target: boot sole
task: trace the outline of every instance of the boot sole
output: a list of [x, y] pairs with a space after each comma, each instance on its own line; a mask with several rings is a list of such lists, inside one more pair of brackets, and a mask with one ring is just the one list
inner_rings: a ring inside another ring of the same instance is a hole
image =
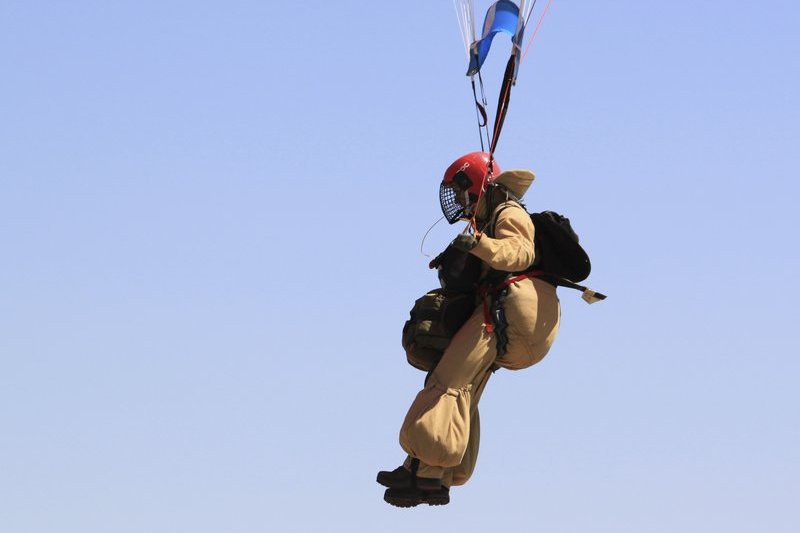
[[423, 502], [419, 499], [411, 499], [391, 497], [386, 497], [385, 495], [384, 500], [391, 505], [400, 508], [408, 508], [415, 507]]
[[427, 496], [423, 501], [430, 506], [438, 506], [445, 505], [449, 504], [450, 500], [449, 495], [444, 496]]
[[395, 492], [390, 493], [391, 488], [384, 493], [384, 500], [391, 505], [402, 508], [410, 508], [425, 503], [431, 506], [439, 506], [449, 504], [450, 499], [449, 494], [440, 495], [422, 492], [418, 492], [414, 494], [399, 494]]

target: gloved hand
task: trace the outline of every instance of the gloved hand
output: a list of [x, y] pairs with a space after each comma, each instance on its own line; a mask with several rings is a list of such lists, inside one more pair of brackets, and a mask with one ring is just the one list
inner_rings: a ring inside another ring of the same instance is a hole
[[460, 233], [451, 243], [452, 247], [461, 251], [468, 252], [477, 245], [480, 238], [480, 234], [476, 235]]

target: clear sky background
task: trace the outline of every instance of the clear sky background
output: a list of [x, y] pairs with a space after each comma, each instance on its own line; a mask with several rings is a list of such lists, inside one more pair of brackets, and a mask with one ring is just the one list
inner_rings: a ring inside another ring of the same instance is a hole
[[[400, 464], [397, 430], [424, 376], [406, 364], [399, 335], [413, 301], [437, 282], [419, 248], [424, 231], [439, 217], [438, 182], [454, 158], [479, 146], [463, 47], [451, 2], [78, 1], [68, 2], [0, 0], [0, 530], [11, 533], [539, 531], [552, 533], [797, 532], [800, 528], [800, 415], [797, 289], [798, 192], [800, 11], [795, 2], [555, 2], [522, 68], [496, 158], [504, 168], [532, 168], [538, 176], [526, 199], [530, 210], [554, 209], [569, 215], [594, 263], [589, 285], [610, 295], [607, 301], [588, 307], [574, 291], [560, 290], [563, 312], [560, 336], [545, 361], [527, 371], [496, 373], [482, 398], [482, 451], [474, 477], [442, 508], [395, 509], [385, 504], [374, 473]], [[484, 70], [492, 113], [509, 42], [500, 36]], [[424, 251], [435, 254], [461, 227], [440, 224], [430, 233]], [[490, 2], [475, 1], [479, 23]]]

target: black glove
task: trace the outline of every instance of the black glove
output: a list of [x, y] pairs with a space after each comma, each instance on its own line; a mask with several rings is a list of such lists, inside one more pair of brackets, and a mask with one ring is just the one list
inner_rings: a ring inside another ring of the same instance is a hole
[[468, 252], [477, 245], [479, 238], [474, 235], [461, 233], [452, 241], [451, 246], [456, 249], [464, 252]]

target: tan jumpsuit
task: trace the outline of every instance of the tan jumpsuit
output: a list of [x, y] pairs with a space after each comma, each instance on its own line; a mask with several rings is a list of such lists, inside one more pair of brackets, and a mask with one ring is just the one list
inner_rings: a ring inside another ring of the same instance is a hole
[[[407, 414], [400, 432], [400, 444], [409, 455], [404, 465], [409, 469], [413, 458], [419, 459], [418, 477], [441, 479], [444, 486], [462, 485], [470, 478], [476, 464], [480, 438], [478, 402], [491, 373], [492, 364], [513, 370], [526, 368], [540, 361], [549, 350], [557, 334], [560, 316], [560, 306], [555, 287], [535, 277], [510, 284], [504, 307], [508, 326], [506, 332], [508, 339], [505, 356], [496, 361], [497, 349], [495, 335], [486, 331], [483, 305], [479, 304], [473, 314], [455, 335], [424, 389], [418, 393]], [[508, 272], [523, 271], [534, 261], [534, 227], [528, 214], [517, 203], [507, 202], [495, 208], [494, 239], [484, 234], [471, 252], [484, 262], [484, 267]]]

